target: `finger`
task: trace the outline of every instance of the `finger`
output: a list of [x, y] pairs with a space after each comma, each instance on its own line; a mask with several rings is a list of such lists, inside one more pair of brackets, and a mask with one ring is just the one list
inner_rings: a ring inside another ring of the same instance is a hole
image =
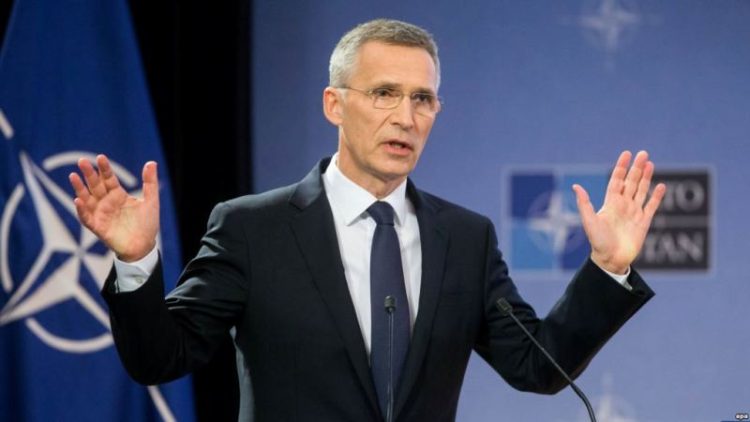
[[106, 190], [109, 191], [116, 189], [120, 187], [119, 181], [117, 177], [114, 173], [108, 159], [105, 155], [97, 155], [97, 163], [102, 182]]
[[80, 222], [87, 228], [91, 229], [91, 225], [92, 217], [91, 211], [87, 208], [84, 202], [81, 198], [75, 198], [74, 203]]
[[157, 163], [153, 161], [149, 161], [144, 166], [142, 174], [143, 184], [143, 190], [144, 200], [147, 202], [154, 202], [158, 207], [159, 201], [159, 190], [157, 168]]
[[613, 195], [618, 195], [622, 193], [624, 181], [627, 174], [627, 167], [630, 161], [632, 154], [626, 150], [620, 154], [613, 170], [607, 187], [606, 196]]
[[593, 205], [587, 192], [583, 187], [578, 184], [574, 184], [572, 187], [575, 193], [577, 206], [581, 217], [584, 228], [589, 226], [591, 222], [595, 217], [596, 212], [595, 211]]
[[645, 201], [650, 188], [652, 178], [654, 171], [654, 165], [652, 161], [648, 161], [645, 166], [642, 177], [638, 185], [638, 187], [634, 197], [634, 201], [638, 207], [642, 207]]
[[79, 167], [82, 172], [90, 193], [96, 198], [99, 199], [106, 195], [106, 189], [103, 185], [97, 172], [89, 161], [85, 158], [81, 158], [78, 163]]
[[626, 178], [623, 190], [623, 195], [627, 198], [633, 198], [641, 180], [646, 162], [648, 162], [648, 155], [646, 151], [639, 151], [636, 156]]
[[89, 191], [86, 187], [78, 174], [73, 172], [69, 174], [69, 180], [75, 192], [77, 198], [79, 198], [85, 203], [89, 201], [90, 195]]
[[666, 185], [663, 183], [659, 183], [654, 189], [650, 199], [649, 199], [644, 208], [644, 213], [649, 225], [656, 212], [666, 192]]

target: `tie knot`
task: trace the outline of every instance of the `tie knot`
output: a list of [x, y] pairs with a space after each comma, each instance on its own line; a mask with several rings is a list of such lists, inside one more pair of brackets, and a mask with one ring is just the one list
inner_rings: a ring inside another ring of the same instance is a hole
[[390, 204], [384, 201], [377, 201], [368, 208], [368, 212], [378, 225], [387, 225], [394, 226], [394, 210]]

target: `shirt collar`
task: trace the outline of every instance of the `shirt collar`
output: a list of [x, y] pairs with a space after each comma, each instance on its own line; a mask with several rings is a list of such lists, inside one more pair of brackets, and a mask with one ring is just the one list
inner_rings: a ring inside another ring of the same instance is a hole
[[[337, 166], [338, 152], [332, 158], [323, 175], [323, 179], [325, 190], [333, 211], [339, 215], [346, 226], [352, 224], [366, 212], [370, 205], [378, 200], [375, 196], [345, 176]], [[407, 212], [406, 191], [406, 179], [394, 191], [382, 200], [389, 203], [395, 211], [395, 224], [399, 226], [403, 224]]]

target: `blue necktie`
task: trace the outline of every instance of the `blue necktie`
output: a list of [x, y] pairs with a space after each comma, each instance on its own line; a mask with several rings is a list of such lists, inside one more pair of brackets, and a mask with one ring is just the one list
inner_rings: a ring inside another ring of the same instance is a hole
[[377, 223], [373, 238], [371, 250], [370, 273], [372, 328], [371, 369], [383, 416], [387, 414], [389, 394], [388, 385], [391, 378], [389, 357], [389, 316], [385, 305], [386, 297], [392, 296], [395, 300], [393, 335], [392, 376], [394, 395], [409, 346], [410, 334], [409, 306], [407, 301], [399, 241], [394, 226], [394, 210], [387, 202], [377, 201], [367, 209], [369, 214]]

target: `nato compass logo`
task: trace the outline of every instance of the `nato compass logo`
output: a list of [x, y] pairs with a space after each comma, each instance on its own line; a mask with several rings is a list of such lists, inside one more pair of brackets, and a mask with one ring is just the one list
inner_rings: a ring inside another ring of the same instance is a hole
[[584, 36], [589, 43], [606, 54], [606, 67], [613, 70], [615, 55], [622, 47], [633, 39], [640, 26], [651, 24], [658, 24], [660, 20], [654, 16], [641, 13], [637, 3], [633, 0], [585, 0], [583, 4], [581, 14], [575, 17], [566, 17], [562, 19], [563, 24], [576, 26], [580, 28]]
[[601, 207], [608, 179], [608, 172], [603, 168], [590, 169], [554, 167], [542, 169], [520, 169], [506, 174], [506, 199], [502, 225], [505, 236], [504, 248], [509, 249], [508, 259], [515, 273], [532, 273], [538, 276], [557, 276], [567, 272], [577, 270], [590, 254], [590, 248], [581, 223], [576, 204], [575, 195], [571, 187], [575, 182], [585, 187], [595, 208]]
[[[5, 204], [0, 221], [0, 300], [0, 328], [20, 320], [40, 340], [52, 349], [69, 353], [92, 353], [112, 345], [109, 320], [99, 293], [113, 262], [113, 256], [95, 236], [78, 222], [72, 196], [54, 180], [67, 180], [67, 174], [74, 169], [79, 157], [85, 157], [93, 161], [94, 154], [71, 151], [50, 156], [37, 166], [25, 152], [20, 152], [19, 160], [23, 179], [12, 190]], [[122, 166], [114, 164], [113, 168], [126, 189], [132, 189], [139, 181]]]
[[[603, 393], [598, 397], [594, 399], [593, 407], [598, 421], [603, 422], [639, 422], [634, 406], [630, 403], [622, 396], [616, 393], [616, 386], [614, 380], [614, 376], [609, 372], [602, 375], [602, 385]], [[579, 421], [588, 421], [588, 414], [581, 411], [577, 419]]]

